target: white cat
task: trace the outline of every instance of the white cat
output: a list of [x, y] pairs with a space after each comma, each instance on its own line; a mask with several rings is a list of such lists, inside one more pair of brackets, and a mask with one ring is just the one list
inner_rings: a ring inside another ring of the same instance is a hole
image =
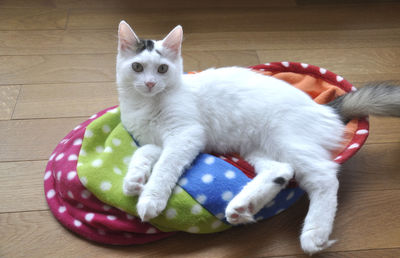
[[[329, 239], [336, 211], [338, 184], [337, 176], [338, 165], [331, 160], [331, 151], [338, 148], [345, 127], [335, 109], [329, 106], [316, 104], [309, 96], [285, 82], [244, 68], [234, 67], [211, 69], [192, 75], [183, 74], [181, 47], [183, 34], [181, 26], [177, 26], [161, 41], [139, 39], [126, 22], [122, 21], [119, 26], [119, 39], [116, 71], [122, 122], [125, 127], [139, 142], [141, 146], [133, 155], [123, 183], [124, 194], [139, 195], [137, 211], [143, 222], [158, 216], [165, 208], [169, 197], [180, 176], [200, 152], [229, 153], [238, 153], [255, 167], [257, 175], [240, 193], [231, 200], [226, 210], [226, 219], [233, 224], [253, 222], [253, 215], [274, 198], [293, 176], [310, 197], [310, 204], [300, 238], [302, 247], [305, 252], [312, 254], [330, 246], [334, 241]], [[374, 106], [369, 104], [377, 89], [369, 87], [335, 101], [332, 105], [349, 117], [353, 115], [363, 116], [375, 112]], [[400, 115], [400, 92], [398, 87], [388, 87], [377, 100], [391, 102], [390, 108], [383, 108], [382, 114]], [[352, 114], [352, 107], [358, 107], [357, 112]], [[356, 96], [365, 98], [361, 103]], [[386, 93], [391, 90], [392, 98]]]

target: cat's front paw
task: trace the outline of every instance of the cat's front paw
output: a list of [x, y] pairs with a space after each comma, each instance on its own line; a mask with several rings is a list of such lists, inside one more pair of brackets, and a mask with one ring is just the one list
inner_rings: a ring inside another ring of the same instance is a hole
[[325, 230], [321, 228], [315, 228], [317, 229], [312, 229], [305, 231], [301, 234], [300, 240], [301, 242], [301, 246], [305, 253], [309, 254], [311, 255], [321, 251], [329, 247], [334, 244], [337, 240], [329, 240], [329, 236], [330, 232], [329, 230]]
[[128, 196], [136, 196], [141, 194], [143, 190], [144, 186], [146, 182], [146, 179], [144, 175], [139, 174], [135, 173], [137, 174], [127, 174], [124, 179], [123, 182], [123, 193]]
[[146, 222], [158, 216], [166, 207], [169, 198], [159, 197], [155, 195], [146, 195], [142, 194], [139, 198], [136, 208], [137, 208], [137, 212], [139, 216], [143, 222]]

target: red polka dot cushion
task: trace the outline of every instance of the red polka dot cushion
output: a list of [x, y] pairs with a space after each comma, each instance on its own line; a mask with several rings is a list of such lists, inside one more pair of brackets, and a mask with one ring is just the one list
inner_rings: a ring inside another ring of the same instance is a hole
[[[224, 218], [224, 211], [228, 203], [254, 175], [254, 169], [237, 155], [216, 155], [203, 153], [199, 155], [191, 167], [181, 177], [163, 213], [149, 223], [143, 223], [137, 218], [136, 209], [137, 197], [125, 196], [122, 191], [122, 183], [130, 158], [137, 147], [133, 139], [123, 128], [118, 107], [113, 107], [98, 113], [72, 130], [56, 147], [47, 164], [44, 181], [46, 199], [53, 214], [65, 227], [86, 238], [101, 243], [125, 245], [146, 243], [170, 236], [176, 231], [183, 231], [193, 233], [210, 233], [222, 231], [232, 227]], [[326, 103], [345, 93], [355, 89], [352, 85], [341, 77], [323, 68], [301, 63], [280, 62], [259, 65], [251, 67], [256, 71], [279, 78], [306, 92], [318, 103]], [[368, 135], [368, 123], [366, 119], [354, 119], [347, 124], [343, 147], [332, 154], [332, 158], [339, 163], [346, 161], [361, 147]], [[255, 216], [258, 221], [275, 215], [286, 209], [304, 194], [293, 181], [288, 187], [280, 192], [277, 197]]]

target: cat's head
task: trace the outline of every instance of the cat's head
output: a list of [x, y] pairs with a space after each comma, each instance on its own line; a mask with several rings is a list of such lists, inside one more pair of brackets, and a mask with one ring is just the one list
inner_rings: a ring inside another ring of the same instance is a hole
[[116, 71], [117, 73], [117, 81], [118, 87], [129, 91], [133, 89], [137, 92], [146, 97], [152, 97], [170, 88], [174, 87], [180, 83], [183, 70], [181, 54], [181, 48], [183, 33], [181, 25], [176, 27], [162, 40], [149, 40], [141, 39], [137, 36], [129, 25], [125, 21], [121, 21], [119, 25], [118, 36], [118, 50]]

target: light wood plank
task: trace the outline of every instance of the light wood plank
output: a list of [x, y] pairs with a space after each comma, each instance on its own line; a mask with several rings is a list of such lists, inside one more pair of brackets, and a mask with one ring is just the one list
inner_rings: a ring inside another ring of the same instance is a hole
[[58, 84], [23, 85], [20, 96], [14, 112], [13, 119], [46, 118], [69, 117], [86, 117], [96, 113], [106, 108], [119, 104], [117, 96], [117, 92], [115, 83], [80, 83]]
[[315, 49], [310, 51], [309, 49], [287, 50], [270, 50], [258, 51], [259, 58], [262, 62], [285, 61], [291, 61], [307, 63], [319, 66], [327, 69], [344, 77], [349, 81], [363, 81], [361, 82], [384, 80], [400, 80], [400, 73], [398, 73], [400, 66], [400, 48], [395, 47], [391, 48], [369, 48], [347, 49]]
[[49, 119], [27, 120], [20, 120], [0, 121], [0, 137], [2, 140], [0, 143], [0, 161], [40, 160], [41, 159], [47, 159], [60, 140], [61, 141], [65, 135], [79, 124], [85, 120], [82, 118], [62, 118], [58, 119]]
[[20, 86], [18, 85], [14, 85], [12, 86], [6, 86], [0, 87], [0, 120], [9, 120], [11, 117], [13, 113], [17, 100], [20, 90]]
[[129, 8], [145, 8], [160, 9], [158, 8], [169, 9], [196, 8], [206, 8], [235, 7], [259, 7], [288, 6], [296, 6], [296, 0], [265, 1], [261, 0], [252, 0], [244, 2], [243, 1], [221, 0], [217, 2], [209, 0], [197, 1], [173, 0], [165, 1], [150, 1], [146, 2], [141, 0], [115, 0], [111, 1], [107, 0], [37, 0], [33, 1], [29, 0], [2, 0], [0, 3], [0, 8], [4, 7], [7, 8], [79, 8], [122, 8], [120, 7]]
[[[58, 54], [98, 54], [111, 53], [116, 54], [117, 48], [117, 30], [98, 30], [94, 31], [82, 30], [34, 30], [32, 31], [0, 31], [0, 55], [35, 55]], [[25, 44], [30, 41], [29, 45]]]
[[293, 0], [267, 1], [259, 0], [252, 0], [244, 2], [242, 1], [222, 0], [216, 1], [207, 0], [199, 1], [172, 0], [166, 1], [153, 1], [131, 0], [116, 0], [112, 1], [104, 0], [53, 0], [53, 1], [57, 7], [66, 8], [127, 8], [136, 9], [140, 8], [153, 9], [171, 9], [194, 8], [202, 8], [206, 7], [211, 8], [237, 7], [244, 7], [255, 6], [259, 7], [286, 6], [295, 6], [297, 1]]
[[111, 1], [107, 0], [37, 0], [33, 1], [29, 0], [2, 0], [0, 3], [0, 7], [11, 8], [87, 8], [119, 8], [123, 7], [128, 8], [147, 8], [145, 9], [154, 8], [172, 9], [193, 8], [221, 8], [229, 6], [230, 7], [259, 7], [288, 6], [296, 6], [296, 0], [265, 1], [261, 0], [252, 0], [244, 2], [243, 1], [221, 0], [217, 2], [209, 0], [195, 1], [197, 2], [181, 0], [169, 0], [168, 2], [158, 1], [152, 1], [146, 2], [139, 0], [115, 0]]
[[373, 29], [351, 30], [324, 30], [296, 31], [289, 31], [243, 32], [193, 33], [186, 33], [183, 45], [183, 50], [260, 50], [307, 49], [310, 51], [314, 49], [347, 48], [389, 47], [399, 46], [400, 42], [400, 28], [391, 28], [389, 29]]
[[[50, 256], [56, 253], [65, 257], [75, 257], [78, 249], [80, 257], [106, 256], [121, 257], [131, 256], [150, 257], [162, 257], [167, 255], [177, 257], [255, 257], [302, 254], [298, 241], [298, 234], [306, 211], [307, 201], [303, 199], [288, 210], [273, 218], [256, 224], [234, 228], [219, 234], [199, 235], [181, 233], [165, 240], [146, 245], [127, 247], [108, 247], [91, 244], [66, 231], [54, 220], [49, 212], [33, 212], [0, 214], [0, 225], [4, 233], [0, 235], [0, 239], [4, 247], [2, 251], [4, 255], [23, 256]], [[378, 192], [355, 192], [341, 198], [335, 229], [332, 237], [340, 241], [327, 251], [347, 251], [386, 248], [400, 248], [400, 240], [399, 215], [400, 211], [400, 189]]]
[[[111, 82], [115, 80], [115, 54], [99, 54], [97, 55], [52, 55], [30, 56], [0, 56], [0, 84], [26, 84], [57, 83], [84, 82], [97, 82], [106, 81]], [[203, 69], [214, 66], [218, 66], [241, 65], [245, 66], [257, 64], [259, 63], [257, 55], [255, 51], [188, 51], [183, 54], [185, 71], [190, 71]]]
[[365, 144], [358, 153], [345, 163], [342, 166], [339, 173], [340, 184], [340, 188], [342, 192], [363, 191], [378, 191], [394, 189], [400, 189], [400, 163], [397, 161], [400, 156], [400, 143], [388, 143], [386, 144]]
[[64, 29], [66, 25], [67, 19], [67, 10], [65, 9], [34, 8], [0, 8], [0, 30], [33, 30]]
[[0, 1], [0, 8], [55, 8], [55, 6], [53, 2], [53, 0], [33, 0], [35, 1], [27, 0], [4, 0]]
[[[279, 31], [265, 32], [229, 32], [207, 33], [184, 33], [183, 51], [251, 50], [302, 49], [359, 48], [382, 47], [400, 47], [400, 28], [390, 28], [388, 29], [378, 29], [319, 31], [299, 31], [283, 32]], [[0, 55], [34, 55], [57, 54], [106, 54], [111, 53], [115, 54], [117, 49], [117, 33], [116, 29], [94, 30], [51, 30], [29, 31], [0, 31]], [[151, 34], [147, 33], [138, 36], [143, 38], [162, 39], [168, 31], [166, 31], [161, 34]], [[30, 42], [29, 47], [25, 42]]]
[[234, 66], [234, 65], [241, 66], [245, 66], [245, 67], [256, 64], [259, 64], [259, 60], [257, 55], [255, 51], [187, 51], [183, 53], [184, 69], [186, 72], [203, 70], [211, 67], [215, 67]]
[[[131, 9], [127, 8], [111, 9], [75, 9], [71, 11], [67, 28], [83, 28], [87, 29], [106, 28], [115, 29], [120, 20], [124, 19], [134, 27], [139, 34], [146, 33], [165, 33], [178, 24], [183, 25], [186, 32], [207, 32], [258, 31], [283, 31], [310, 30], [330, 30], [369, 29], [385, 27], [390, 28], [398, 28], [400, 24], [400, 17], [396, 14], [400, 13], [400, 5], [396, 3], [390, 4], [358, 5], [312, 6], [259, 8], [225, 8], [221, 9], [215, 8], [181, 9], [174, 9], [167, 12], [163, 9]], [[306, 17], [314, 17], [309, 19]]]
[[0, 209], [0, 213], [9, 212], [44, 210], [48, 209], [44, 194], [43, 185], [43, 178], [47, 160], [45, 161], [10, 162], [0, 163], [0, 185], [2, 186], [0, 189], [0, 200], [1, 204]]
[[379, 3], [388, 2], [395, 2], [398, 0], [296, 0], [296, 3], [299, 5], [324, 5], [343, 4], [373, 4], [379, 2]]
[[400, 119], [391, 117], [378, 117], [370, 116], [370, 134], [367, 141], [367, 144], [372, 143], [400, 143]]
[[55, 83], [78, 82], [91, 82], [114, 81], [115, 61], [115, 55], [107, 54], [101, 55], [54, 55], [32, 56], [0, 56], [0, 84], [19, 84], [42, 83]]
[[[353, 250], [383, 248], [400, 248], [400, 218], [399, 214], [400, 204], [400, 190], [389, 190], [385, 191], [367, 191], [353, 192], [339, 191], [339, 206], [335, 225], [332, 238], [340, 240], [335, 246], [331, 248], [331, 251]], [[350, 244], [352, 248], [345, 248]]]

